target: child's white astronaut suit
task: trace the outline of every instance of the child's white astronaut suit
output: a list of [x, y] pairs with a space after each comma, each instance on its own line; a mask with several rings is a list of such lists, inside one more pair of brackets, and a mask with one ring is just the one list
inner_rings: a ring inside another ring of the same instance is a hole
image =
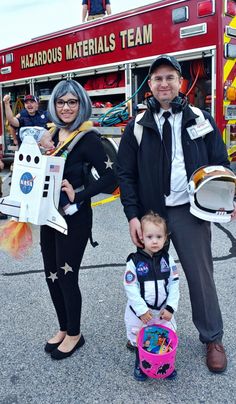
[[173, 313], [177, 311], [179, 296], [179, 277], [176, 265], [173, 259], [164, 248], [151, 256], [143, 250], [138, 248], [137, 252], [129, 255], [127, 259], [125, 275], [124, 276], [124, 285], [128, 300], [125, 312], [125, 321], [128, 338], [132, 345], [136, 345], [137, 333], [144, 324], [139, 317], [144, 314], [149, 310], [152, 310], [153, 318], [147, 325], [155, 323], [162, 324], [174, 330], [176, 329], [176, 323], [173, 315], [170, 322], [160, 319], [160, 310], [164, 308]]

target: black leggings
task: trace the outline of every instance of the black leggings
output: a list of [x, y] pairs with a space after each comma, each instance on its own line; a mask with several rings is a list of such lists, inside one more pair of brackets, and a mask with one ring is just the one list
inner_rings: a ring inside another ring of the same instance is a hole
[[81, 294], [78, 282], [79, 269], [88, 240], [91, 233], [91, 209], [85, 211], [83, 208], [72, 216], [65, 216], [68, 226], [68, 235], [64, 235], [48, 226], [41, 226], [40, 235], [40, 239], [41, 249], [43, 257], [46, 280], [49, 290], [57, 315], [61, 332], [65, 331], [71, 336], [80, 334], [80, 326], [82, 302]]

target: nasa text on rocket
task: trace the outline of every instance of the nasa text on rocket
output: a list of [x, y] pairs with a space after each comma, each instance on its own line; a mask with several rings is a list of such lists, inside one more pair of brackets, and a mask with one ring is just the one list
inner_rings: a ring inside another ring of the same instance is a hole
[[16, 218], [21, 222], [29, 222], [36, 225], [47, 225], [67, 235], [67, 224], [63, 217], [58, 210], [61, 186], [65, 161], [63, 157], [58, 157], [42, 155], [39, 147], [33, 137], [29, 136], [25, 136], [19, 150], [15, 154], [11, 186], [10, 191], [10, 195], [0, 199], [0, 210], [1, 212]]

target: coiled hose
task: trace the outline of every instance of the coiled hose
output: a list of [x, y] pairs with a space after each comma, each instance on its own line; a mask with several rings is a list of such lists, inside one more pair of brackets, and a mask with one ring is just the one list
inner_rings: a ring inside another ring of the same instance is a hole
[[128, 102], [128, 101], [135, 97], [136, 95], [145, 83], [148, 78], [148, 74], [141, 84], [131, 97], [112, 108], [109, 111], [99, 117], [101, 118], [97, 119], [101, 126], [107, 126], [107, 127], [116, 125], [129, 119], [128, 109], [127, 105], [126, 108], [121, 108], [124, 107]]

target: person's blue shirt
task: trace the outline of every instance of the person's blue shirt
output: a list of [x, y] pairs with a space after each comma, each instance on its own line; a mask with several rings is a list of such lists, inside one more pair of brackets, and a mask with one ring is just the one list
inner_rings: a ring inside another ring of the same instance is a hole
[[[105, 14], [106, 10], [104, 8], [104, 1], [102, 0], [90, 0], [90, 10], [88, 10], [88, 14], [89, 16], [101, 14]], [[88, 0], [82, 0], [82, 5], [84, 5], [88, 4]], [[110, 4], [110, 0], [105, 0], [105, 4]]]
[[20, 113], [20, 117], [18, 118], [19, 122], [19, 127], [36, 126], [44, 127], [47, 128], [47, 124], [49, 121], [47, 114], [47, 111], [44, 111], [40, 110], [36, 111], [34, 115], [30, 115], [26, 109], [23, 109]]

